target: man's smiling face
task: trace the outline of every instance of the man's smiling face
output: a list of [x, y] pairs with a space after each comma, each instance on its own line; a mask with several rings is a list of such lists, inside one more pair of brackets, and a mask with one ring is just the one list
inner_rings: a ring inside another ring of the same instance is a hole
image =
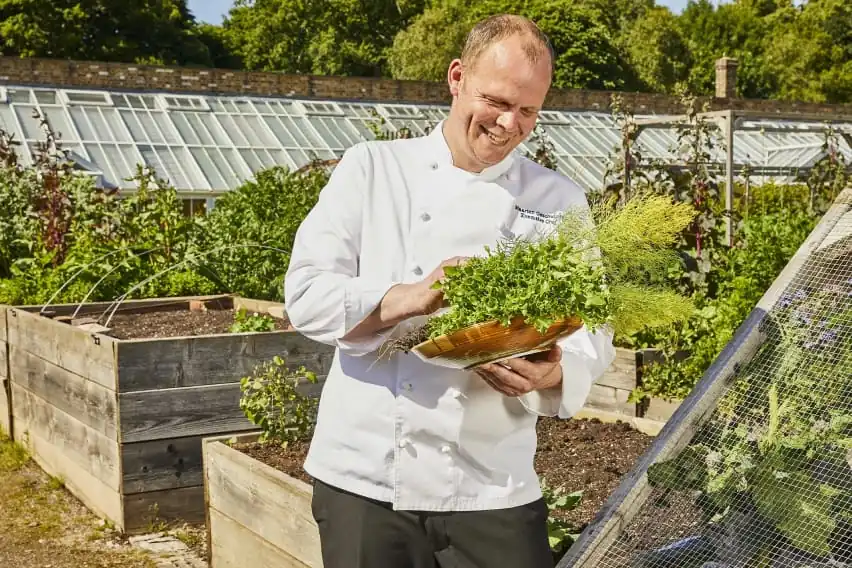
[[537, 62], [531, 62], [525, 51], [525, 43], [530, 39], [516, 34], [490, 46], [483, 51], [471, 67], [465, 67], [458, 59], [452, 63], [448, 73], [451, 92], [454, 98], [450, 119], [453, 124], [454, 150], [462, 155], [455, 157], [459, 167], [473, 171], [480, 171], [501, 161], [521, 143], [533, 129], [551, 83], [551, 62], [547, 55], [538, 58]]

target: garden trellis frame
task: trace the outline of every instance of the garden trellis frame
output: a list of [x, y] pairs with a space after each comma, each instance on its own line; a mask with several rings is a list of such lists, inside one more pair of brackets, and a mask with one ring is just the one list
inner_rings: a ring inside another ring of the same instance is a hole
[[[688, 397], [684, 400], [649, 448], [606, 501], [596, 516], [558, 564], [556, 568], [610, 568], [614, 566], [641, 566], [657, 568], [666, 564], [629, 564], [604, 559], [609, 556], [627, 555], [618, 540], [632, 527], [631, 523], [649, 504], [654, 489], [649, 480], [649, 469], [678, 455], [691, 443], [717, 410], [717, 405], [737, 379], [735, 374], [753, 359], [767, 337], [766, 329], [771, 323], [770, 315], [777, 312], [779, 302], [796, 282], [818, 282], [820, 287], [826, 287], [843, 273], [843, 286], [852, 284], [852, 188], [846, 188], [838, 197], [729, 342]], [[717, 564], [710, 562], [707, 566], [750, 566], [758, 564]], [[831, 269], [821, 268], [829, 265], [826, 258], [831, 254]], [[832, 379], [842, 384], [843, 374]], [[673, 566], [686, 566], [682, 564], [669, 564]], [[650, 524], [659, 519], [659, 514]]]
[[[852, 115], [834, 115], [830, 117], [818, 114], [790, 114], [770, 113], [763, 111], [729, 109], [696, 113], [696, 118], [703, 119], [717, 126], [724, 136], [726, 153], [725, 166], [725, 207], [726, 239], [729, 247], [733, 245], [733, 191], [735, 174], [744, 170], [746, 166], [736, 164], [734, 158], [735, 131], [790, 132], [794, 128], [780, 126], [779, 121], [789, 121], [795, 123], [795, 130], [799, 132], [823, 132], [827, 125], [839, 126], [838, 133], [852, 150]], [[670, 128], [673, 123], [681, 122], [688, 117], [684, 114], [637, 118], [633, 120], [637, 130], [635, 141], [638, 142], [643, 131], [649, 128]], [[809, 169], [805, 166], [795, 167], [773, 166], [747, 166], [751, 174], [768, 176], [787, 174]], [[750, 122], [748, 121], [773, 121], [769, 123]]]

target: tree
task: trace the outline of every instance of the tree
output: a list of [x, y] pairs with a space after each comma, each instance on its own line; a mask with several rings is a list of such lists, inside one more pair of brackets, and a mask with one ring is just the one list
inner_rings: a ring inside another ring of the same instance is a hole
[[368, 2], [360, 0], [238, 0], [224, 24], [227, 45], [240, 57], [247, 69], [301, 73], [371, 76], [385, 75], [387, 52], [397, 32], [407, 26], [411, 18], [422, 12], [426, 0], [375, 0]]
[[715, 90], [715, 61], [724, 56], [735, 57], [739, 63], [737, 71], [737, 96], [752, 98], [771, 98], [776, 90], [775, 78], [767, 68], [763, 57], [765, 36], [772, 33], [771, 19], [765, 14], [775, 7], [761, 0], [746, 0], [722, 5], [717, 9], [707, 0], [690, 1], [677, 21], [682, 35], [692, 56], [692, 64], [688, 79], [690, 90], [697, 94], [711, 95]]
[[406, 28], [398, 33], [388, 54], [389, 71], [393, 78], [436, 81], [446, 80], [449, 62], [459, 55], [469, 28], [466, 2], [455, 0], [442, 0], [429, 7]]
[[0, 54], [34, 57], [188, 65], [196, 64], [207, 65], [211, 63], [208, 49], [196, 34], [195, 22], [188, 9], [185, 0], [0, 0]]
[[226, 31], [223, 27], [210, 24], [199, 24], [196, 33], [199, 38], [206, 46], [210, 57], [211, 65], [216, 68], [239, 69], [243, 69], [243, 61], [230, 48]]
[[800, 8], [788, 7], [773, 15], [776, 30], [767, 39], [765, 60], [769, 71], [778, 77], [777, 98], [839, 103], [852, 101], [852, 7], [847, 0], [811, 0]]
[[654, 8], [647, 11], [629, 27], [626, 35], [625, 48], [628, 60], [645, 86], [653, 91], [673, 93], [677, 83], [687, 78], [691, 61], [691, 55], [678, 27], [676, 17], [666, 8]]
[[629, 30], [636, 21], [645, 16], [646, 12], [655, 8], [655, 0], [580, 0], [577, 4], [594, 10], [600, 14], [602, 23], [609, 29], [614, 38], [618, 38]]
[[511, 13], [523, 15], [536, 22], [549, 37], [554, 46], [556, 57], [553, 86], [559, 88], [620, 89], [638, 87], [638, 80], [617, 47], [599, 12], [591, 8], [547, 0], [445, 0], [435, 4], [414, 20], [408, 28], [397, 36], [389, 57], [393, 76], [397, 78], [441, 79], [451, 59], [460, 54], [466, 33], [474, 23], [492, 14]]

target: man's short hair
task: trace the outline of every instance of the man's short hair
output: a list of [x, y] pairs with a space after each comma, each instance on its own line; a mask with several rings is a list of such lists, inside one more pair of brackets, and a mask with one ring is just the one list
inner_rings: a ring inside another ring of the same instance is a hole
[[500, 14], [491, 16], [477, 23], [468, 34], [462, 51], [461, 58], [462, 63], [469, 67], [474, 67], [477, 59], [490, 46], [507, 38], [518, 35], [525, 39], [523, 45], [524, 51], [530, 62], [535, 64], [544, 56], [549, 56], [552, 73], [555, 56], [554, 50], [549, 39], [534, 22], [522, 16], [506, 14]]

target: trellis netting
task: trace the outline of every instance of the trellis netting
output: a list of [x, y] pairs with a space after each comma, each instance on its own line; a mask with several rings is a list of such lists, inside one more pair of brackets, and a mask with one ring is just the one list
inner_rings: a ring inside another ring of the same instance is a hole
[[557, 568], [852, 568], [852, 187], [841, 194], [708, 371], [562, 560]]

